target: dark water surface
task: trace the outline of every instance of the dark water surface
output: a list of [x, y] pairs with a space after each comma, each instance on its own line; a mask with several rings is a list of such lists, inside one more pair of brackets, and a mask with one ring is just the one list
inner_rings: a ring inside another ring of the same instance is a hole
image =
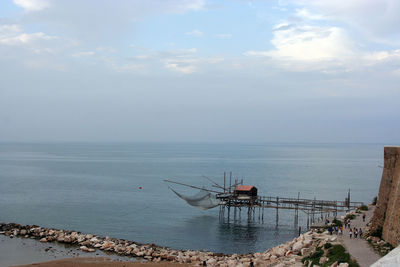
[[[296, 197], [299, 191], [301, 197], [331, 200], [344, 200], [350, 187], [353, 201], [369, 202], [377, 195], [382, 169], [377, 166], [383, 163], [383, 145], [377, 144], [285, 144], [263, 145], [213, 144], [86, 144], [82, 143], [54, 144], [2, 144], [0, 146], [0, 221], [21, 223], [68, 229], [172, 247], [178, 249], [203, 249], [217, 252], [240, 253], [261, 251], [293, 238], [297, 231], [293, 228], [293, 212], [280, 212], [280, 226], [275, 228], [275, 210], [268, 211], [264, 224], [248, 221], [244, 215], [240, 221], [220, 222], [218, 216], [218, 209], [203, 211], [189, 206], [170, 191], [162, 179], [169, 179], [200, 186], [212, 186], [202, 175], [210, 176], [223, 184], [223, 171], [233, 171], [234, 175], [257, 187], [260, 195], [290, 197]], [[174, 185], [176, 190], [187, 195], [196, 194], [195, 190]], [[305, 217], [300, 213], [301, 222], [305, 224]]]

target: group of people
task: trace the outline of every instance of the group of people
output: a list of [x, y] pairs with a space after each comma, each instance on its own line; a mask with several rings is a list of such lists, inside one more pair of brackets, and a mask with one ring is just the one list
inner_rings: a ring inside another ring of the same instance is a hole
[[[349, 235], [350, 239], [354, 237], [355, 238], [362, 238], [363, 232], [361, 228], [351, 227], [351, 223], [350, 219], [347, 219], [344, 223], [345, 229], [349, 229]], [[328, 229], [328, 233], [329, 231], [330, 235], [334, 234], [339, 235], [343, 235], [343, 226], [329, 226]], [[327, 219], [326, 218], [325, 224], [329, 224], [329, 220]], [[363, 220], [365, 221], [365, 213], [363, 216]]]
[[342, 235], [343, 233], [343, 226], [330, 226], [329, 228], [328, 226], [328, 231], [330, 234], [331, 236], [334, 232], [337, 235]]
[[355, 226], [352, 230], [350, 227], [349, 232], [349, 236], [351, 240], [353, 234], [354, 234], [354, 238], [357, 238], [359, 236], [360, 239], [362, 239], [362, 236], [363, 232], [361, 228], [357, 229]]
[[[350, 219], [347, 219], [345, 222], [345, 227], [349, 229], [349, 236], [351, 240], [354, 234], [354, 238], [355, 238], [359, 237], [361, 240], [363, 232], [361, 228], [357, 229], [356, 227], [351, 228], [351, 223]], [[363, 214], [363, 221], [365, 221], [365, 214]]]

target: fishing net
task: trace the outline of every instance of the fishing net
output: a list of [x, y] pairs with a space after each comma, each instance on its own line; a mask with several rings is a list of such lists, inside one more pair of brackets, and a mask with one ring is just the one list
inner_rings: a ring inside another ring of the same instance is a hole
[[199, 208], [203, 210], [207, 210], [215, 207], [219, 205], [221, 201], [217, 199], [215, 195], [212, 194], [208, 191], [203, 189], [201, 190], [196, 194], [192, 196], [187, 196], [180, 194], [174, 190], [170, 187], [169, 187], [177, 196], [184, 200], [190, 205]]

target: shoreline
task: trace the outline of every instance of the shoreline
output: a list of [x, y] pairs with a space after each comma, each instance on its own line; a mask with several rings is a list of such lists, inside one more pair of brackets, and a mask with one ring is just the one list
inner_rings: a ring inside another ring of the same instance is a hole
[[79, 251], [79, 255], [84, 257], [97, 256], [104, 256], [104, 252], [108, 258], [114, 256], [116, 260], [120, 261], [123, 257], [128, 262], [143, 262], [181, 264], [186, 264], [200, 266], [205, 263], [209, 266], [249, 266], [253, 263], [256, 266], [303, 266], [302, 259], [316, 250], [318, 246], [323, 246], [326, 242], [339, 243], [336, 236], [330, 236], [327, 232], [319, 233], [312, 231], [306, 232], [295, 238], [275, 247], [268, 249], [263, 252], [258, 252], [246, 254], [228, 254], [191, 250], [177, 250], [152, 244], [142, 244], [132, 241], [83, 233], [76, 231], [46, 228], [35, 225], [23, 225], [12, 223], [0, 223], [0, 234], [8, 238], [29, 239], [35, 242], [48, 245], [65, 245], [73, 247], [75, 251]]

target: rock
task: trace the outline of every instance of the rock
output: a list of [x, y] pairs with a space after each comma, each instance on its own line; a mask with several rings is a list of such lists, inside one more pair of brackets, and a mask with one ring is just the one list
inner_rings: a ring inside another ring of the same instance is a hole
[[310, 249], [308, 248], [302, 248], [301, 251], [301, 256], [304, 256], [302, 257], [307, 256], [308, 256], [308, 255], [310, 251]]
[[294, 243], [292, 247], [292, 250], [296, 252], [300, 251], [303, 247], [302, 241], [297, 241], [299, 242]]
[[341, 263], [337, 266], [340, 267], [347, 267], [350, 265], [347, 263]]
[[335, 237], [334, 235], [331, 239], [330, 237], [330, 242], [335, 242], [337, 239], [336, 235]]
[[20, 232], [20, 235], [26, 235], [27, 231], [24, 229], [23, 228]]
[[167, 258], [168, 261], [174, 261], [175, 260], [175, 256], [171, 255], [168, 255]]
[[83, 251], [88, 252], [89, 249], [85, 246], [82, 246], [79, 248]]
[[273, 254], [277, 256], [277, 257], [281, 257], [285, 255], [286, 251], [284, 248], [278, 247], [279, 248], [275, 248], [273, 251]]
[[91, 252], [95, 252], [96, 250], [92, 248], [88, 248], [88, 250], [86, 251]]
[[332, 267], [337, 267], [338, 266], [338, 262], [337, 261], [335, 262], [331, 265], [329, 266]]
[[303, 241], [303, 247], [307, 248], [311, 246], [313, 243], [314, 242], [310, 239], [307, 239]]
[[271, 255], [270, 260], [276, 260], [277, 258], [277, 256], [275, 255]]
[[47, 239], [46, 238], [42, 238], [41, 240], [40, 238], [40, 242], [47, 242]]
[[320, 258], [319, 263], [320, 264], [325, 264], [323, 263], [328, 262], [329, 259], [326, 257], [324, 256]]

